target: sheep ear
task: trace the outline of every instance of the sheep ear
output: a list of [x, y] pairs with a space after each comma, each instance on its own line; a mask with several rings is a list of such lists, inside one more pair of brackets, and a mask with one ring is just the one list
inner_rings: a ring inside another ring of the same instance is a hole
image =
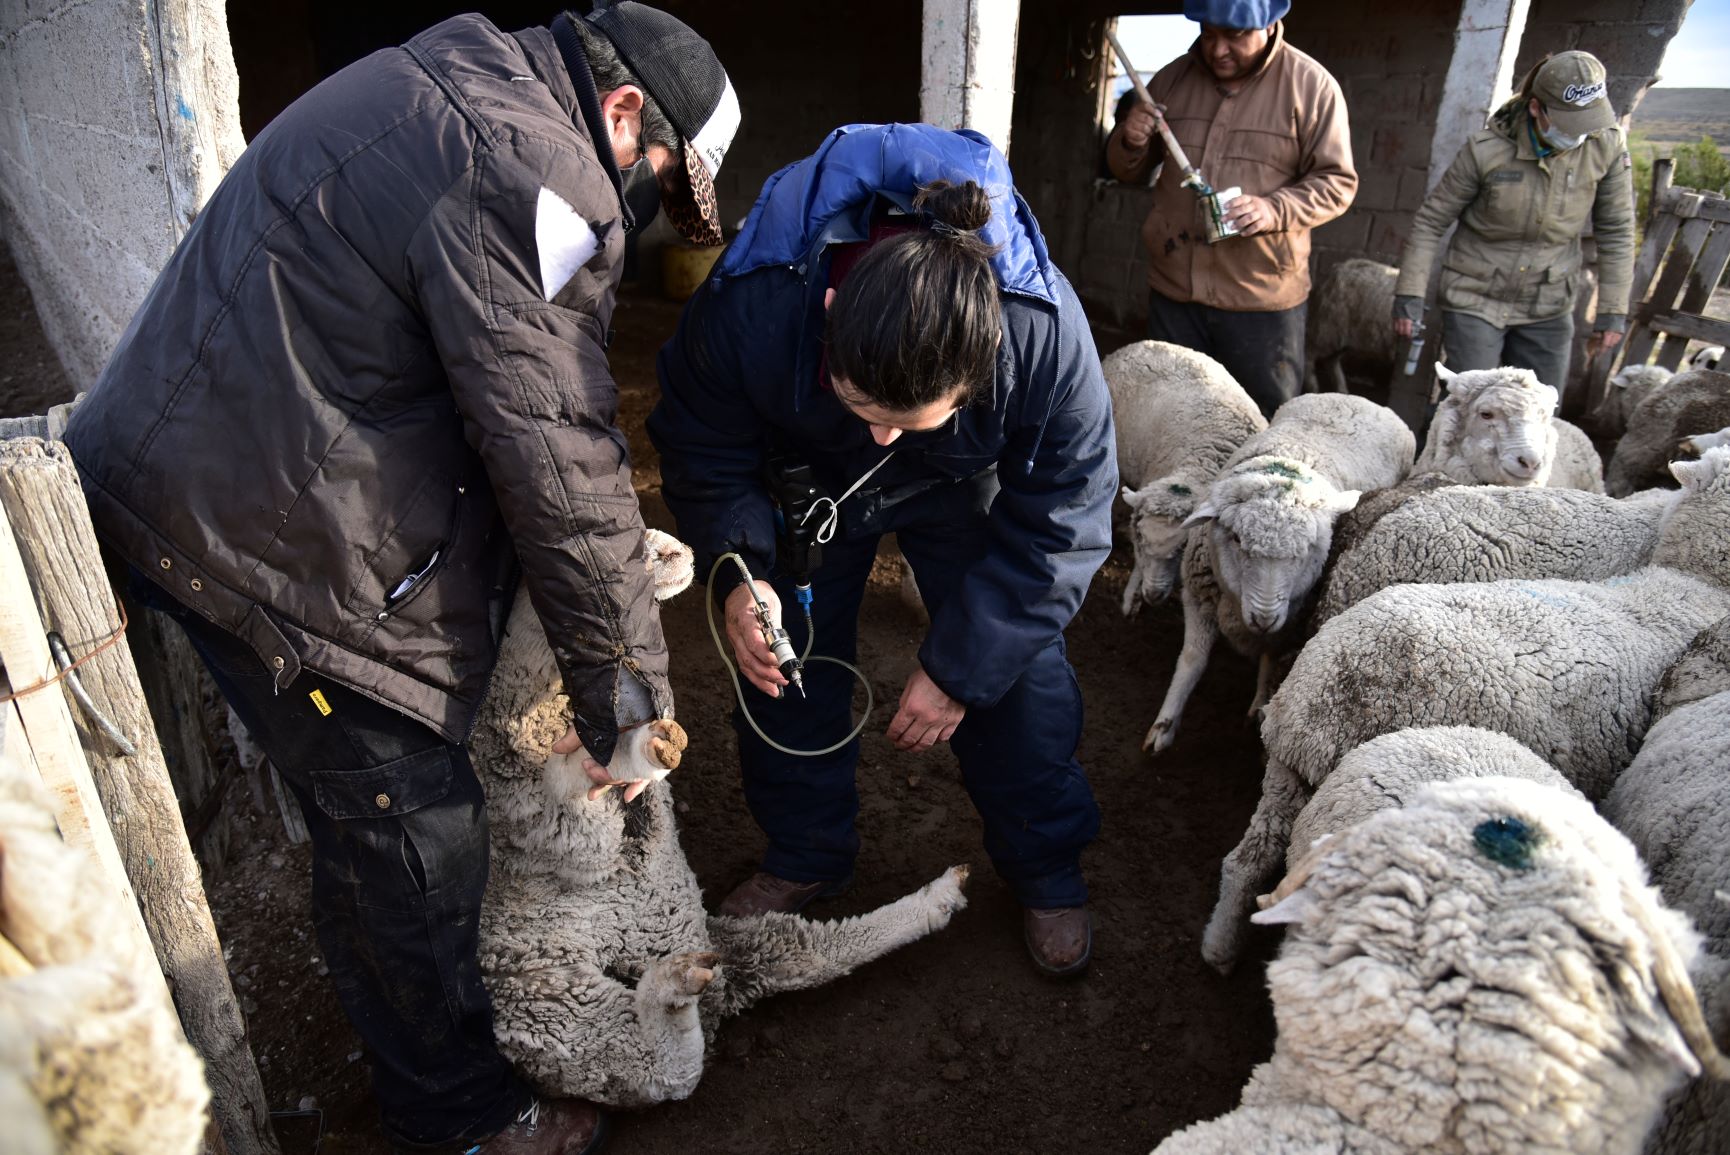
[[1673, 461], [1667, 464], [1669, 471], [1685, 490], [1692, 492], [1701, 492], [1714, 480], [1717, 471], [1712, 462], [1703, 459], [1688, 461]]
[[1362, 493], [1356, 490], [1338, 491], [1329, 497], [1324, 506], [1324, 510], [1337, 514], [1343, 514], [1355, 508], [1361, 499]]
[[1121, 496], [1128, 506], [1132, 509], [1138, 508], [1143, 498], [1142, 493], [1134, 490], [1128, 486], [1123, 486], [1121, 490]]
[[1217, 517], [1217, 509], [1211, 495], [1202, 501], [1190, 515], [1183, 521], [1182, 526], [1186, 528], [1195, 526], [1212, 520]]
[[1320, 907], [1320, 902], [1307, 887], [1301, 887], [1267, 909], [1258, 911], [1250, 916], [1250, 922], [1260, 925], [1292, 925], [1305, 923]]

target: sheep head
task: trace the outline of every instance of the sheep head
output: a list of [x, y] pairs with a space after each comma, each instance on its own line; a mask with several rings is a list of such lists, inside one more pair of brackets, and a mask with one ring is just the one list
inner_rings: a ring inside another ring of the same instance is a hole
[[1730, 588], [1730, 446], [1709, 447], [1699, 460], [1670, 462], [1669, 470], [1682, 486], [1682, 495], [1665, 516], [1651, 562], [1681, 571], [1725, 588]]
[[1618, 430], [1624, 429], [1632, 412], [1639, 403], [1656, 388], [1669, 380], [1672, 375], [1671, 370], [1655, 365], [1627, 365], [1610, 378], [1605, 396], [1593, 414], [1593, 419], [1601, 424], [1607, 424]]
[[1689, 360], [1689, 369], [1716, 369], [1725, 354], [1725, 347], [1721, 345], [1705, 346], [1697, 351]]
[[1466, 483], [1517, 486], [1545, 486], [1555, 459], [1557, 435], [1552, 419], [1560, 397], [1556, 389], [1541, 383], [1529, 370], [1508, 367], [1455, 374], [1438, 364], [1435, 369], [1448, 388], [1430, 425], [1424, 450], [1413, 472], [1443, 471]]
[[1121, 494], [1132, 511], [1132, 533], [1134, 552], [1134, 568], [1124, 602], [1125, 615], [1131, 614], [1143, 604], [1153, 604], [1168, 598], [1178, 582], [1183, 549], [1189, 535], [1185, 523], [1195, 509], [1199, 496], [1191, 481], [1176, 474], [1151, 481], [1139, 491], [1124, 487]]
[[1268, 975], [1280, 1032], [1274, 1061], [1291, 1064], [1308, 1090], [1349, 1119], [1413, 1149], [1482, 1150], [1579, 1149], [1635, 1152], [1664, 1095], [1684, 1075], [1730, 1072], [1711, 1040], [1686, 973], [1700, 942], [1684, 916], [1663, 907], [1632, 846], [1585, 802], [1538, 783], [1505, 777], [1439, 783], [1422, 791], [1403, 809], [1386, 810], [1322, 843], [1263, 904], [1253, 922], [1289, 925], [1288, 939]]
[[1335, 520], [1356, 505], [1360, 494], [1353, 490], [1343, 491], [1301, 462], [1275, 455], [1247, 459], [1216, 479], [1203, 502], [1184, 524], [1192, 525], [1211, 520], [1210, 539], [1218, 581], [1239, 600], [1245, 625], [1254, 632], [1276, 633], [1297, 611], [1320, 577], [1328, 556]]

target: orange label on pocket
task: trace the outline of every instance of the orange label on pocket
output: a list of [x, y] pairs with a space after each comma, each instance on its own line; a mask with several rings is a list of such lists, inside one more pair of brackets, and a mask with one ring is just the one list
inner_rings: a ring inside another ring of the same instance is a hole
[[322, 715], [329, 716], [332, 712], [332, 708], [323, 694], [321, 690], [314, 689], [309, 695], [311, 700]]

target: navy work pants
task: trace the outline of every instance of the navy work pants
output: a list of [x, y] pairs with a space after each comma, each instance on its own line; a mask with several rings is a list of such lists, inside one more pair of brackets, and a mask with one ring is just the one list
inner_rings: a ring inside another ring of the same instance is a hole
[[1304, 348], [1307, 302], [1290, 309], [1261, 312], [1223, 310], [1193, 302], [1177, 302], [1150, 289], [1148, 337], [1198, 351], [1220, 362], [1267, 416], [1299, 392], [1304, 377]]
[[477, 964], [479, 910], [488, 875], [488, 834], [483, 792], [466, 750], [396, 710], [307, 671], [282, 688], [249, 647], [136, 575], [131, 585], [141, 600], [177, 619], [228, 701], [299, 801], [312, 842], [312, 918], [339, 1000], [369, 1051], [383, 1130], [400, 1146], [458, 1151], [507, 1127], [528, 1102], [529, 1092], [495, 1048], [491, 1003]]
[[[968, 791], [984, 822], [986, 851], [1023, 906], [1041, 909], [1081, 905], [1087, 896], [1078, 856], [1099, 830], [1099, 811], [1075, 754], [1082, 731], [1082, 699], [1060, 635], [1041, 651], [998, 703], [968, 709], [951, 740]], [[754, 733], [735, 709], [746, 801], [770, 841], [761, 868], [793, 882], [837, 881], [850, 877], [859, 843], [855, 822], [859, 804], [855, 780], [859, 740], [821, 757], [797, 757], [774, 750]], [[958, 591], [967, 568], [991, 547], [985, 513], [973, 500], [977, 487], [963, 482], [923, 493], [887, 515], [882, 531], [894, 530], [930, 612], [937, 615]], [[814, 662], [805, 667], [806, 700], [789, 686], [788, 696], [777, 701], [744, 684], [753, 717], [772, 738], [792, 749], [817, 749], [833, 744], [851, 728], [855, 678], [839, 665]], [[823, 547], [823, 562], [812, 576], [815, 653], [857, 661], [857, 620], [880, 533], [843, 534]], [[803, 653], [807, 637], [790, 578], [778, 574], [773, 578], [793, 643]], [[896, 709], [892, 698], [870, 723], [883, 728]]]

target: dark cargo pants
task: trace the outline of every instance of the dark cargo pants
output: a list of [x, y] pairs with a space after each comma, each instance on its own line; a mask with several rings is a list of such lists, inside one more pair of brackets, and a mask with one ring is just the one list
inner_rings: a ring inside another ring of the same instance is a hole
[[1265, 312], [1229, 311], [1191, 302], [1176, 302], [1150, 289], [1148, 337], [1175, 344], [1203, 353], [1221, 363], [1267, 416], [1300, 391], [1304, 376], [1304, 348], [1307, 302], [1291, 309]]
[[[989, 707], [969, 708], [951, 740], [966, 787], [984, 823], [986, 849], [995, 867], [1025, 907], [1050, 908], [1081, 905], [1088, 896], [1078, 856], [1099, 830], [1099, 812], [1076, 755], [1083, 724], [1081, 695], [1060, 635], [1038, 655], [1001, 700]], [[860, 840], [856, 831], [858, 739], [829, 756], [797, 757], [774, 750], [753, 732], [735, 708], [746, 802], [770, 843], [761, 868], [793, 881], [838, 881], [850, 876]], [[968, 507], [970, 482], [921, 494], [888, 518], [882, 530], [894, 530], [917, 579], [923, 600], [934, 615], [956, 591], [968, 567], [990, 547], [985, 513]], [[771, 737], [792, 749], [818, 749], [834, 743], [851, 728], [855, 678], [831, 663], [811, 663], [803, 673], [808, 698], [772, 699], [744, 683], [752, 715]], [[857, 620], [880, 533], [844, 533], [823, 547], [823, 563], [812, 576], [815, 653], [857, 662]], [[794, 645], [803, 652], [807, 637], [790, 578], [776, 573], [773, 579]], [[893, 698], [874, 714], [871, 725], [885, 728], [896, 707]]]
[[479, 910], [488, 875], [488, 835], [483, 792], [464, 747], [452, 744], [412, 718], [307, 671], [279, 693], [272, 676], [250, 648], [136, 575], [131, 584], [139, 600], [170, 615], [183, 627], [223, 694], [301, 804], [312, 843], [312, 918], [339, 1000], [370, 1053], [375, 1094], [386, 1134], [403, 1147], [458, 1151], [505, 1128], [527, 1103], [529, 1092], [495, 1049], [491, 1003], [476, 962]]
[[1574, 322], [1571, 312], [1540, 322], [1503, 328], [1470, 314], [1443, 311], [1443, 341], [1448, 369], [1457, 372], [1510, 366], [1532, 370], [1540, 382], [1565, 392], [1573, 342]]

